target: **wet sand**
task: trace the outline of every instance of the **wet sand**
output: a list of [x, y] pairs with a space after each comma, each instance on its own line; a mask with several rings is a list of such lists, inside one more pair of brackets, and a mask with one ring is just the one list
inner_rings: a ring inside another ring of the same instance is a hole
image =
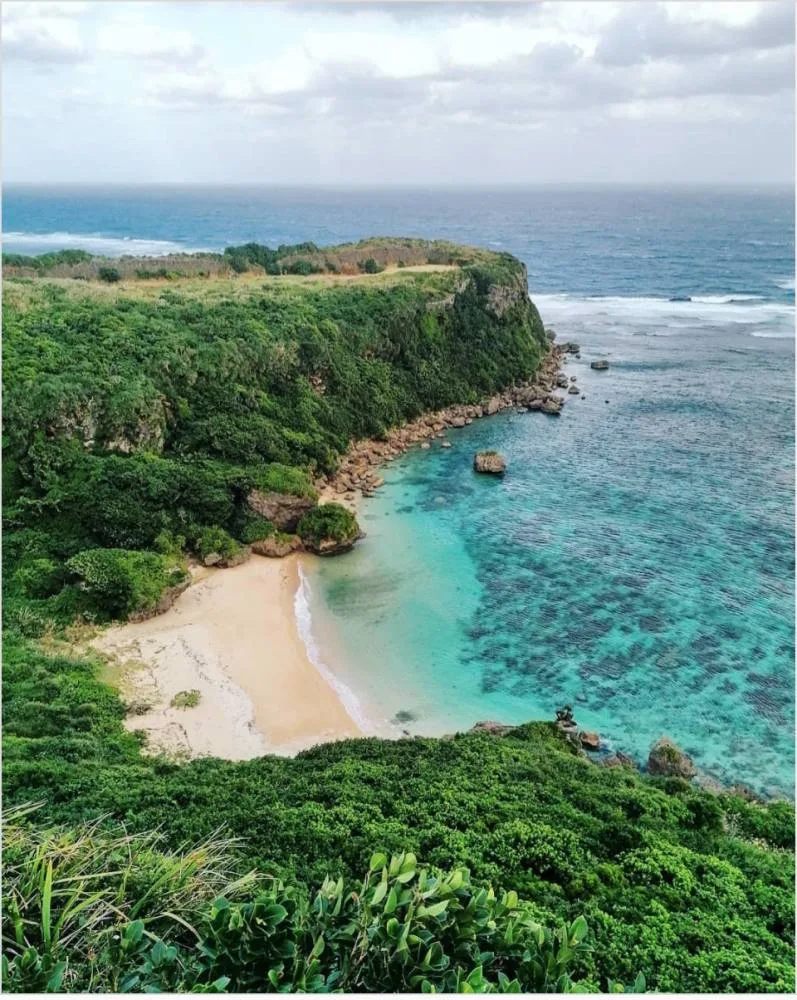
[[[116, 659], [115, 680], [131, 710], [124, 725], [129, 729], [146, 731], [149, 751], [177, 757], [216, 756], [232, 760], [253, 758], [268, 753], [289, 755], [323, 742], [361, 735], [335, 690], [309, 660], [295, 623], [294, 600], [299, 581], [297, 555], [277, 560], [254, 556], [249, 561], [232, 569], [200, 571], [192, 585], [165, 614], [145, 621], [109, 628], [91, 644]], [[171, 704], [176, 694], [199, 691], [197, 706], [184, 709]]]

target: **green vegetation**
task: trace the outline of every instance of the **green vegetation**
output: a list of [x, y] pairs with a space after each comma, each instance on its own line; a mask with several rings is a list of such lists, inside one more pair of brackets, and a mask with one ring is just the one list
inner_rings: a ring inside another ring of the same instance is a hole
[[[652, 990], [789, 993], [793, 980], [793, 807], [704, 792], [682, 779], [644, 777], [628, 768], [593, 765], [548, 724], [531, 724], [501, 736], [473, 732], [448, 739], [354, 740], [322, 746], [290, 759], [172, 761], [141, 755], [141, 738], [124, 730], [126, 709], [95, 656], [75, 651], [73, 624], [149, 613], [185, 576], [185, 555], [234, 554], [276, 529], [248, 503], [253, 490], [316, 500], [314, 478], [331, 471], [352, 438], [378, 436], [400, 421], [454, 402], [474, 402], [535, 371], [546, 345], [540, 317], [524, 296], [523, 268], [510, 257], [443, 244], [380, 240], [323, 250], [307, 245], [278, 256], [279, 266], [330, 260], [342, 277], [255, 277], [250, 262], [267, 269], [272, 250], [232, 248], [246, 279], [125, 283], [36, 281], [5, 286], [4, 612], [4, 791], [6, 804], [42, 803], [31, 815], [13, 814], [5, 839], [4, 974], [6, 989], [135, 990], [488, 990], [608, 989], [644, 974]], [[298, 530], [309, 544], [352, 538], [357, 522], [337, 504], [307, 512]], [[385, 272], [348, 278], [371, 257]], [[503, 286], [501, 314], [489, 305], [494, 286]], [[445, 266], [439, 271], [411, 271], [420, 260]]]
[[10, 253], [2, 253], [2, 267], [15, 267], [32, 269], [40, 273], [45, 273], [56, 267], [64, 265], [71, 266], [88, 262], [94, 259], [92, 254], [82, 250], [60, 250], [60, 251], [34, 256]]
[[100, 280], [109, 283], [115, 283], [120, 281], [121, 276], [119, 271], [117, 268], [109, 266], [101, 266], [98, 271], [98, 276]]
[[[93, 587], [91, 607], [62, 568], [76, 555], [95, 548], [160, 552], [159, 538], [182, 538], [188, 550], [208, 554], [207, 532], [213, 530], [229, 552], [250, 536], [249, 494], [256, 489], [314, 498], [313, 478], [332, 470], [352, 439], [379, 435], [402, 421], [453, 402], [472, 402], [535, 370], [545, 346], [539, 314], [523, 295], [500, 317], [489, 308], [488, 290], [497, 282], [523, 289], [522, 265], [506, 256], [477, 252], [461, 271], [381, 275], [329, 285], [299, 284], [288, 278], [246, 283], [173, 281], [166, 290], [146, 281], [131, 289], [102, 282], [13, 284], [4, 289], [5, 518], [4, 579], [7, 621], [22, 623], [28, 636], [65, 623], [85, 612], [107, 618], [122, 614], [126, 605]], [[230, 249], [228, 256], [259, 266], [350, 252], [304, 244], [272, 250], [252, 245]], [[389, 254], [392, 243], [382, 240], [369, 255], [366, 243], [350, 250], [359, 260]], [[169, 582], [150, 559], [154, 581]], [[415, 240], [412, 252], [432, 254]], [[438, 308], [453, 295], [453, 306]]]
[[153, 610], [166, 589], [182, 584], [187, 578], [187, 570], [168, 556], [153, 552], [95, 548], [80, 552], [66, 562], [66, 567], [79, 579], [78, 588], [89, 595], [99, 614], [105, 613], [115, 618], [126, 618]]
[[372, 855], [366, 877], [353, 883], [327, 877], [315, 892], [251, 873], [235, 879], [231, 844], [214, 838], [187, 852], [170, 852], [152, 835], [132, 836], [88, 826], [75, 830], [34, 830], [13, 813], [5, 828], [6, 863], [2, 902], [9, 929], [3, 964], [3, 985], [11, 992], [540, 992], [576, 992], [570, 971], [587, 949], [588, 925], [582, 916], [552, 932], [538, 922], [534, 906], [512, 893], [473, 883], [466, 868], [446, 871], [421, 866], [412, 853]]
[[337, 503], [327, 503], [314, 508], [304, 515], [297, 528], [297, 533], [306, 547], [313, 551], [321, 551], [330, 544], [337, 546], [351, 545], [359, 537], [360, 531], [356, 518], [349, 510]]
[[199, 705], [201, 698], [200, 690], [192, 689], [185, 691], [180, 691], [172, 698], [170, 703], [171, 707], [183, 709], [193, 708]]

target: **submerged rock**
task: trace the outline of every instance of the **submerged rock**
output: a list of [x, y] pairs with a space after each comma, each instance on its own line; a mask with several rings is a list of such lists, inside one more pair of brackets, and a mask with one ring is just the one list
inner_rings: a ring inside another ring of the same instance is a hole
[[477, 452], [474, 457], [473, 464], [474, 472], [496, 475], [503, 475], [506, 470], [506, 461], [504, 457], [497, 452], [493, 451]]
[[651, 748], [648, 759], [647, 767], [650, 774], [664, 776], [672, 776], [687, 779], [694, 777], [697, 772], [691, 758], [671, 740], [667, 738], [663, 738], [656, 741]]
[[590, 363], [590, 368], [594, 370], [609, 370], [609, 362], [604, 359], [594, 361]]

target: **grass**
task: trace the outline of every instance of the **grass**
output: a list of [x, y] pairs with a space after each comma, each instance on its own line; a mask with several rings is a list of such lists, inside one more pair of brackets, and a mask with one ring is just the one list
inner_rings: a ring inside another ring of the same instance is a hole
[[172, 699], [170, 703], [171, 707], [175, 708], [184, 709], [193, 708], [198, 706], [201, 699], [201, 695], [199, 691], [195, 689], [181, 691], [176, 694]]

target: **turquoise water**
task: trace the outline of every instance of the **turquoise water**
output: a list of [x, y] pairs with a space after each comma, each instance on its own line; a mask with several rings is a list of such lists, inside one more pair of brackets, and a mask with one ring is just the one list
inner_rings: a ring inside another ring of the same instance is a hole
[[[775, 335], [776, 323], [765, 337], [751, 311], [747, 323], [718, 319], [719, 303], [636, 305], [629, 323], [626, 304], [576, 302], [538, 297], [544, 320], [582, 344], [582, 359], [567, 362], [587, 398], [571, 397], [559, 419], [536, 413], [502, 414], [449, 433], [453, 448], [411, 452], [387, 468], [385, 489], [362, 508], [368, 540], [346, 557], [320, 562], [311, 584], [316, 614], [338, 626], [333, 668], [362, 698], [363, 713], [380, 732], [447, 733], [486, 718], [515, 723], [552, 716], [559, 704], [571, 702], [581, 725], [598, 730], [610, 745], [644, 759], [651, 742], [666, 734], [684, 746], [705, 770], [722, 780], [747, 782], [771, 794], [791, 794], [793, 770], [793, 509], [792, 504], [793, 342]], [[477, 476], [470, 470], [473, 452], [494, 447], [506, 455], [510, 470], [502, 481]], [[588, 362], [598, 356], [610, 358], [609, 372], [591, 372]], [[396, 712], [412, 713], [411, 722], [394, 720]]]
[[[664, 733], [679, 741], [712, 774], [775, 794], [793, 793], [794, 744], [793, 491], [794, 373], [794, 191], [606, 188], [425, 189], [105, 188], [5, 186], [3, 200], [6, 250], [32, 253], [75, 246], [110, 254], [212, 249], [241, 241], [335, 243], [376, 234], [439, 237], [511, 251], [527, 263], [531, 293], [547, 325], [583, 345], [582, 361], [567, 362], [588, 398], [570, 397], [562, 416], [503, 414], [450, 433], [451, 450], [416, 451], [386, 468], [386, 488], [363, 506], [362, 519], [369, 538], [348, 555], [318, 563], [308, 579], [315, 650], [346, 688], [347, 705], [378, 732], [445, 733], [487, 718], [510, 722], [552, 717], [556, 707], [570, 700], [582, 725], [597, 729], [610, 744], [644, 759], [651, 742]], [[502, 482], [474, 476], [472, 453], [489, 446], [506, 453], [510, 469]], [[611, 359], [609, 372], [590, 372], [588, 362], [598, 356]], [[392, 722], [397, 712], [411, 713], [412, 721]]]

